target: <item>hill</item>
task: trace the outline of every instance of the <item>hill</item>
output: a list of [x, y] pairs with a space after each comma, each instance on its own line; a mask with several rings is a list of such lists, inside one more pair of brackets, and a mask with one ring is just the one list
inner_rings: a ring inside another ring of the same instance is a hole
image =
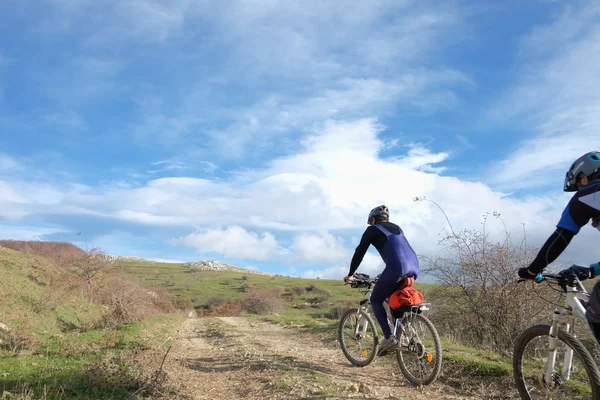
[[0, 240], [0, 247], [8, 248], [13, 250], [26, 252], [36, 254], [54, 261], [58, 261], [62, 258], [81, 255], [85, 253], [85, 251], [71, 243], [64, 242], [44, 241], [31, 241], [9, 240]]
[[[289, 398], [291, 387], [298, 391], [294, 395], [308, 396], [368, 390], [369, 382], [378, 382], [377, 394], [385, 395], [397, 392], [413, 398], [438, 398], [441, 393], [461, 398], [515, 398], [511, 376], [510, 347], [493, 347], [474, 336], [463, 287], [419, 283], [415, 286], [434, 304], [430, 316], [443, 340], [443, 371], [436, 385], [417, 395], [403, 380], [391, 379], [397, 366], [393, 359], [383, 359], [356, 374], [345, 362], [337, 341], [337, 326], [341, 314], [350, 307], [356, 307], [363, 296], [362, 290], [351, 289], [340, 280], [308, 279], [262, 274], [213, 261], [198, 262], [198, 268], [192, 268], [191, 263], [167, 263], [132, 257], [107, 257], [108, 266], [101, 271], [102, 280], [91, 285], [88, 276], [76, 273], [85, 263], [78, 262], [95, 253], [78, 253], [75, 264], [57, 264], [31, 250], [47, 251], [41, 244], [37, 247], [25, 246], [23, 253], [0, 247], [0, 266], [5, 277], [0, 282], [0, 310], [0, 327], [6, 325], [11, 331], [0, 328], [0, 390], [19, 390], [22, 384], [38, 385], [38, 395], [45, 384], [57, 386], [71, 398], [122, 398], [146, 388], [147, 380], [139, 373], [163, 358], [159, 346], [172, 340], [176, 357], [166, 359], [165, 369], [171, 376], [153, 374], [154, 382], [167, 382], [183, 389], [187, 398], [201, 398], [205, 391], [217, 396], [226, 394], [243, 398]], [[227, 385], [227, 377], [237, 379], [245, 384]], [[169, 387], [170, 398], [179, 398], [177, 389]], [[583, 393], [589, 388], [582, 385], [574, 389]], [[488, 336], [494, 331], [487, 328], [479, 330]], [[345, 383], [350, 375], [360, 381]], [[520, 332], [519, 328], [508, 335], [510, 339]], [[165, 306], [161, 314], [157, 309], [161, 303]], [[195, 314], [204, 318], [184, 318]], [[527, 326], [533, 322], [528, 318], [523, 324]], [[73, 260], [59, 255], [58, 260]], [[497, 313], [502, 310], [497, 306], [492, 311]]]
[[[118, 271], [107, 269], [103, 270], [90, 281], [70, 265], [58, 265], [49, 259], [33, 252], [45, 253], [49, 250], [63, 249], [70, 254], [84, 254], [67, 245], [53, 243], [40, 246], [24, 243], [8, 242], [10, 246], [22, 246], [27, 252], [0, 247], [0, 346], [0, 391], [6, 399], [10, 392], [22, 394], [24, 400], [49, 388], [48, 399], [59, 393], [68, 398], [104, 399], [121, 398], [138, 389], [144, 378], [134, 362], [123, 360], [130, 348], [142, 349], [159, 346], [184, 318], [158, 289], [150, 293]], [[107, 371], [116, 368], [115, 372], [130, 380], [121, 382], [97, 380], [98, 369]]]

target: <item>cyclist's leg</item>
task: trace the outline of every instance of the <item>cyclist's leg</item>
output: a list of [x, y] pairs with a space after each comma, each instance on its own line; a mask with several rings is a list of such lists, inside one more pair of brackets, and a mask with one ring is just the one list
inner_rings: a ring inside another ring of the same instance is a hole
[[590, 294], [590, 300], [586, 308], [586, 318], [591, 327], [595, 337], [600, 344], [600, 279], [594, 286]]
[[386, 340], [392, 336], [391, 328], [388, 324], [386, 312], [384, 306], [385, 300], [397, 289], [398, 285], [397, 278], [392, 274], [385, 270], [383, 271], [371, 294], [370, 300], [373, 311], [377, 320], [380, 325]]

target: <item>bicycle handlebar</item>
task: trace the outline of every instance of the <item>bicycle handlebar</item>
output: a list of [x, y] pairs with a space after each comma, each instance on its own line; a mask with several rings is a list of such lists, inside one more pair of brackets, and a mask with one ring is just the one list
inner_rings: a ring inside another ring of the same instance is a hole
[[559, 285], [566, 290], [566, 286], [576, 286], [577, 280], [582, 281], [593, 277], [593, 271], [588, 267], [579, 266], [575, 264], [565, 269], [564, 269], [557, 273], [541, 273], [542, 277], [542, 280], [530, 279], [518, 279], [517, 283], [528, 281], [532, 281], [536, 283], [540, 283], [546, 281]]
[[370, 275], [364, 274], [355, 274], [352, 280], [348, 281], [345, 282], [345, 285], [350, 284], [352, 288], [362, 288], [367, 287], [377, 282], [379, 277], [372, 278], [368, 276]]

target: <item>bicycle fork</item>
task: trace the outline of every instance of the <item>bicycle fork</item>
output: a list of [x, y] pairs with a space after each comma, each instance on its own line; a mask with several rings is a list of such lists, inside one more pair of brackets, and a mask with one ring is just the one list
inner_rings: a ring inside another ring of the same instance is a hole
[[361, 320], [360, 322], [361, 311], [365, 311], [361, 308], [360, 307], [357, 311], [356, 316], [357, 323], [356, 325], [354, 335], [356, 339], [360, 333], [358, 332], [362, 330], [362, 336], [363, 338], [364, 336], [365, 338], [369, 322], [365, 317], [362, 328], [361, 330]]
[[[553, 319], [549, 334], [548, 354], [545, 373], [544, 376], [544, 380], [547, 385], [554, 387], [556, 383], [554, 377], [554, 368], [556, 361], [556, 351], [558, 343], [559, 321], [561, 315], [566, 313], [566, 311], [560, 310], [556, 310], [553, 314]], [[561, 373], [561, 378], [565, 381], [570, 379], [573, 354], [573, 350], [568, 345], [564, 356], [563, 367]], [[566, 331], [571, 332], [571, 324], [567, 323], [566, 326]]]

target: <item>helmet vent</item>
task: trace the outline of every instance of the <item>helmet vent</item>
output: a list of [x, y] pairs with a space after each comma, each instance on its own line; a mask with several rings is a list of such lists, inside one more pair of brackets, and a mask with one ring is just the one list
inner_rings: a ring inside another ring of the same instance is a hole
[[589, 157], [592, 159], [596, 161], [600, 161], [600, 156], [597, 154], [593, 154]]

